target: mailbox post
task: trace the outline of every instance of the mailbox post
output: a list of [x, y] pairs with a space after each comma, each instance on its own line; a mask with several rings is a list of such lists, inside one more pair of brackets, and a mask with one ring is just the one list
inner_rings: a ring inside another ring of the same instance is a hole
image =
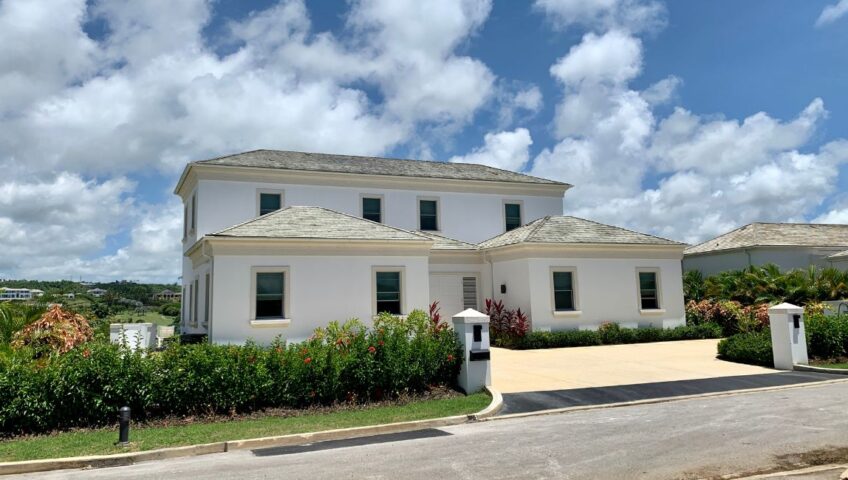
[[460, 387], [468, 394], [474, 393], [491, 384], [491, 378], [489, 332], [489, 316], [472, 309], [466, 309], [452, 317], [455, 332], [463, 348], [464, 358], [458, 381]]
[[788, 303], [784, 303], [768, 309], [770, 322], [773, 356], [775, 368], [783, 370], [793, 370], [793, 364], [808, 364], [808, 358], [803, 313], [803, 308]]

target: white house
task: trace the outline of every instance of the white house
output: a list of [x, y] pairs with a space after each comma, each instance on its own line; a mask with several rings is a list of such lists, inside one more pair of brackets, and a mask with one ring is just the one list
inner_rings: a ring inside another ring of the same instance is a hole
[[0, 290], [0, 301], [25, 300], [31, 300], [44, 295], [44, 291], [37, 289], [15, 288], [8, 288], [2, 287]]
[[806, 268], [811, 265], [822, 267], [848, 267], [837, 254], [848, 249], [848, 225], [832, 224], [762, 223], [752, 223], [697, 245], [687, 248], [684, 252], [684, 270], [698, 270], [706, 276], [724, 271], [743, 269], [749, 266], [761, 266], [767, 264], [775, 264], [783, 270]]
[[684, 323], [681, 267], [684, 244], [572, 217], [563, 217], [563, 197], [570, 185], [481, 165], [261, 150], [187, 164], [175, 190], [184, 202], [184, 236], [182, 332], [209, 335], [211, 341], [221, 343], [242, 342], [249, 338], [265, 344], [280, 335], [292, 341], [304, 339], [317, 327], [332, 321], [356, 317], [368, 323], [380, 311], [402, 315], [438, 300], [446, 317], [468, 308], [482, 309], [484, 298], [502, 299], [509, 308], [519, 307], [529, 315], [533, 329], [555, 330], [593, 328], [608, 320], [630, 325], [672, 326]]
[[108, 293], [108, 291], [104, 289], [98, 288], [95, 288], [87, 290], [87, 294], [91, 295], [93, 297], [98, 298], [102, 297]]

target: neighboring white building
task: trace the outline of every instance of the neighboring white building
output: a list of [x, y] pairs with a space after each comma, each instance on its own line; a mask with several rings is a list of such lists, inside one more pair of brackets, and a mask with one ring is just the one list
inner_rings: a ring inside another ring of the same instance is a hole
[[367, 322], [381, 310], [403, 315], [439, 300], [445, 318], [467, 308], [482, 309], [484, 298], [502, 299], [507, 306], [527, 311], [534, 329], [596, 328], [601, 322], [614, 321], [629, 325], [666, 326], [684, 324], [681, 270], [683, 244], [563, 215], [563, 196], [570, 185], [481, 165], [270, 151], [257, 151], [188, 164], [175, 190], [184, 202], [183, 333], [207, 334], [214, 343], [239, 343], [251, 338], [265, 344], [279, 335], [293, 341], [305, 339], [318, 326], [355, 317]]
[[15, 288], [10, 288], [0, 287], [0, 301], [25, 300], [31, 300], [40, 297], [44, 295], [44, 291], [37, 289]]
[[848, 250], [845, 250], [829, 256], [828, 255], [827, 260], [830, 266], [842, 270], [848, 270]]
[[700, 270], [706, 277], [723, 271], [743, 269], [749, 266], [761, 266], [767, 264], [775, 264], [782, 270], [806, 268], [812, 265], [820, 267], [839, 266], [840, 260], [835, 255], [848, 249], [848, 225], [834, 224], [758, 223], [752, 223], [697, 245], [687, 248], [684, 252], [683, 270]]
[[99, 288], [95, 288], [87, 290], [87, 293], [93, 297], [98, 298], [99, 298], [107, 294], [108, 292], [107, 290]]

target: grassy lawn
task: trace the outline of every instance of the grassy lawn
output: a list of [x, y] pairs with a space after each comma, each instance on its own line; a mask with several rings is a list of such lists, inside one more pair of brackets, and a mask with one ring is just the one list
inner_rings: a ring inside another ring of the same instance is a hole
[[848, 363], [814, 363], [813, 366], [825, 368], [846, 369], [848, 369]]
[[490, 398], [485, 392], [473, 395], [433, 400], [421, 400], [398, 406], [386, 406], [327, 413], [311, 414], [293, 417], [269, 417], [167, 427], [133, 428], [130, 434], [131, 448], [120, 448], [113, 445], [117, 438], [117, 428], [90, 431], [68, 432], [16, 440], [0, 441], [0, 462], [120, 453], [130, 451], [142, 451], [161, 448], [309, 432], [433, 418], [473, 413], [481, 410], [489, 404]]
[[174, 325], [175, 321], [174, 317], [166, 317], [155, 311], [150, 311], [143, 314], [139, 314], [131, 312], [125, 312], [113, 315], [108, 319], [113, 323], [153, 323], [162, 326], [169, 326]]

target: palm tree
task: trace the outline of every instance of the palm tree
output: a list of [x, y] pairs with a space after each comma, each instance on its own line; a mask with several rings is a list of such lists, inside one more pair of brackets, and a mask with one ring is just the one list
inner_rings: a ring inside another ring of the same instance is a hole
[[10, 302], [4, 302], [0, 304], [0, 345], [8, 345], [16, 333], [31, 323], [35, 321], [45, 312], [44, 306], [28, 304], [18, 304]]

